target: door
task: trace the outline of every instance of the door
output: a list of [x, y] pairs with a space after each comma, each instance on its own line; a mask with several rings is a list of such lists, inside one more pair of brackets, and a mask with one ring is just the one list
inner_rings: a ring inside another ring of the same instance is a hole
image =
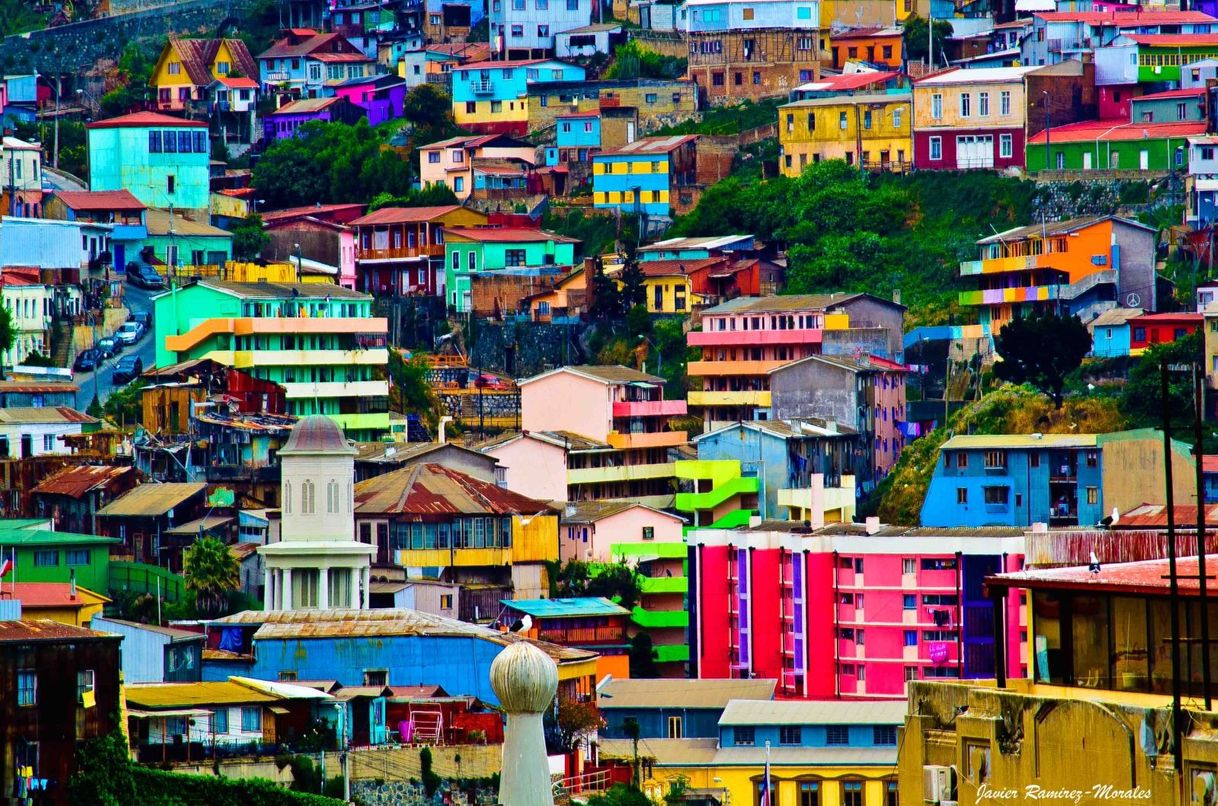
[[125, 256], [125, 245], [121, 244], [114, 244], [113, 251], [113, 268], [118, 271], [123, 271], [126, 265]]
[[629, 143], [635, 140], [635, 122], [628, 122], [627, 127], [627, 142]]
[[20, 458], [27, 458], [33, 456], [32, 447], [32, 434], [22, 434], [20, 438]]
[[1145, 171], [1149, 169], [1149, 161], [1148, 157], [1149, 153], [1146, 149], [1139, 152], [1139, 164], [1140, 170]]
[[1083, 170], [1088, 171], [1092, 169], [1092, 154], [1088, 152], [1083, 152]]

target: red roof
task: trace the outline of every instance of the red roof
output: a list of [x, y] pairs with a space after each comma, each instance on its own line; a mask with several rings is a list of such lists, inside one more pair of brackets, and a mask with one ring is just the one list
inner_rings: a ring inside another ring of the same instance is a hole
[[54, 194], [68, 207], [77, 211], [141, 211], [148, 208], [126, 189], [114, 191], [58, 191]]
[[[57, 608], [79, 606], [86, 604], [79, 595], [72, 597], [72, 583], [64, 582], [23, 582], [11, 583], [5, 582], [2, 587], [5, 597], [19, 600], [23, 608]], [[99, 594], [94, 594], [103, 599]]]
[[[1118, 517], [1120, 518], [1109, 527], [1114, 530], [1128, 530], [1165, 529], [1167, 524], [1166, 506], [1158, 504], [1143, 504]], [[1194, 505], [1174, 505], [1173, 512], [1177, 528], [1189, 529], [1195, 527], [1198, 508]], [[1218, 506], [1206, 506], [1204, 513], [1205, 521], [1208, 526], [1218, 525]], [[1218, 456], [1203, 456], [1203, 472], [1206, 472], [1206, 462], [1211, 459], [1218, 460]], [[1218, 462], [1214, 468], [1218, 471]]]
[[898, 77], [901, 74], [897, 71], [885, 71], [845, 74], [834, 76], [826, 76], [817, 81], [809, 82], [815, 85], [831, 91], [840, 91], [860, 88], [870, 86], [877, 83], [883, 83]]
[[1115, 25], [1119, 27], [1137, 27], [1170, 24], [1216, 22], [1215, 18], [1200, 11], [1186, 11], [1164, 10], [1166, 11], [1108, 12], [1039, 12], [1033, 16], [1053, 22], [1081, 22], [1093, 25]]
[[444, 206], [410, 207], [388, 207], [380, 209], [351, 221], [350, 226], [363, 226], [405, 223], [418, 223], [431, 221], [461, 208], [461, 205], [446, 205]]
[[356, 210], [362, 210], [363, 205], [358, 203], [343, 203], [339, 204], [329, 204], [289, 208], [260, 214], [264, 223], [270, 223], [299, 218], [316, 216], [327, 213], [335, 213]]
[[700, 259], [682, 260], [656, 260], [640, 261], [638, 265], [644, 275], [650, 277], [689, 274], [711, 266], [726, 262], [727, 258], [721, 256]]
[[[1145, 139], [1180, 138], [1204, 134], [1206, 129], [1205, 121], [1156, 123], [1125, 123], [1113, 125], [1108, 121], [1093, 121], [1078, 122], [1047, 130], [1052, 143], [1108, 141], [1128, 141]], [[1040, 145], [1045, 143], [1046, 131], [1042, 131], [1028, 139], [1028, 145]]]
[[246, 75], [257, 75], [257, 66], [244, 41], [237, 39], [200, 39], [171, 37], [168, 42], [168, 46], [177, 53], [191, 82], [200, 86], [206, 86], [213, 80], [211, 69], [216, 60], [221, 44], [226, 46], [234, 61], [232, 67]]
[[68, 642], [93, 639], [102, 640], [121, 641], [121, 636], [93, 631], [83, 628], [42, 619], [26, 619], [18, 621], [0, 621], [0, 642], [23, 642], [46, 641]]
[[[1170, 586], [1168, 574], [1170, 562], [1166, 559], [1102, 565], [1099, 573], [1092, 573], [1087, 566], [1024, 571], [987, 577], [986, 584], [991, 587], [1025, 589], [1058, 589], [1163, 596], [1168, 594]], [[1177, 582], [1180, 595], [1188, 597], [1199, 596], [1198, 558], [1193, 554], [1177, 558]], [[1218, 555], [1206, 555], [1206, 573], [1211, 579], [1218, 571]]]
[[546, 502], [532, 499], [488, 481], [476, 478], [439, 464], [428, 463], [410, 466], [356, 483], [354, 492], [356, 512], [361, 515], [392, 514], [425, 516], [537, 514], [554, 512]]
[[489, 69], [501, 69], [538, 64], [554, 60], [544, 59], [526, 59], [524, 60], [484, 61], [469, 64], [454, 68], [453, 72], [460, 70]]
[[1218, 33], [1205, 33], [1203, 34], [1170, 34], [1148, 35], [1129, 35], [1128, 38], [1137, 44], [1150, 46], [1171, 47], [1201, 46], [1218, 44]]
[[88, 124], [88, 129], [123, 128], [130, 127], [135, 128], [172, 126], [185, 127], [208, 128], [208, 123], [204, 120], [188, 120], [160, 113], [146, 111], [128, 114]]
[[218, 82], [231, 89], [257, 89], [259, 85], [257, 81], [251, 78], [241, 77], [231, 78], [226, 76], [217, 79]]
[[99, 466], [80, 465], [64, 467], [57, 472], [43, 479], [31, 492], [56, 495], [63, 495], [78, 499], [87, 493], [100, 487], [104, 487], [126, 475], [134, 475], [136, 471], [133, 467], [99, 465]]
[[1149, 100], [1164, 100], [1174, 98], [1183, 98], [1201, 96], [1205, 94], [1205, 87], [1197, 87], [1195, 88], [1177, 89], [1143, 95], [1132, 98], [1132, 101], [1137, 102]]
[[553, 241], [561, 243], [578, 243], [577, 239], [571, 238], [539, 229], [507, 228], [482, 228], [478, 229], [460, 228], [453, 228], [446, 231], [448, 235], [464, 237], [470, 240], [481, 242], [519, 242], [526, 243], [530, 242]]
[[1132, 318], [1130, 321], [1140, 323], [1159, 323], [1163, 322], [1170, 323], [1192, 324], [1200, 326], [1204, 319], [1203, 314], [1198, 313], [1180, 312], [1170, 313], [1144, 314]]

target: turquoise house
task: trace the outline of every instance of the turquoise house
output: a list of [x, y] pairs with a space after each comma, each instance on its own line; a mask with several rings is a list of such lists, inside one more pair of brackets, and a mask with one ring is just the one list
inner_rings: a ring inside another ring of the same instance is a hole
[[1092, 337], [1092, 346], [1091, 355], [1100, 358], [1112, 358], [1130, 355], [1131, 331], [1129, 320], [1141, 315], [1144, 311], [1134, 308], [1115, 308], [1103, 313], [1087, 325]]
[[147, 207], [186, 210], [208, 210], [210, 195], [209, 175], [210, 147], [207, 122], [203, 120], [187, 120], [153, 112], [138, 112], [88, 124], [88, 143], [91, 191], [128, 190]]
[[225, 230], [200, 222], [190, 220], [176, 214], [171, 217], [167, 210], [150, 209], [146, 211], [147, 233], [145, 244], [161, 262], [168, 266], [222, 266], [232, 258], [232, 234]]
[[448, 305], [459, 313], [471, 311], [471, 277], [476, 274], [492, 273], [534, 274], [547, 271], [564, 272], [575, 264], [577, 240], [542, 230], [524, 229], [453, 229], [445, 231], [445, 264], [446, 294]]

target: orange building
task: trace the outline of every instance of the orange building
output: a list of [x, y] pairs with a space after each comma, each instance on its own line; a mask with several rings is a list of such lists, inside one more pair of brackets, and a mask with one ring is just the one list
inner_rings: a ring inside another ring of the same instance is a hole
[[628, 627], [631, 611], [603, 597], [566, 598], [525, 600], [501, 600], [508, 616], [523, 623], [526, 617], [532, 624], [522, 632], [532, 638], [554, 644], [598, 653], [597, 662], [597, 680], [603, 680], [609, 674], [615, 679], [629, 678], [629, 648]]
[[855, 28], [831, 35], [830, 48], [832, 55], [832, 68], [841, 69], [847, 62], [858, 61], [865, 62], [882, 69], [886, 67], [899, 70], [903, 67], [903, 29], [899, 27], [877, 28]]

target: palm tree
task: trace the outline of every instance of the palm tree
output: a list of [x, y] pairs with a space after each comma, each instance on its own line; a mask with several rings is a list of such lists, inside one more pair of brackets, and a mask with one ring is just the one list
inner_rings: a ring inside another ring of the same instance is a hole
[[217, 538], [208, 536], [198, 538], [186, 552], [184, 558], [184, 567], [187, 589], [196, 592], [196, 608], [200, 616], [211, 617], [219, 615], [225, 604], [227, 591], [238, 589], [240, 582], [240, 567], [238, 561], [227, 545]]

